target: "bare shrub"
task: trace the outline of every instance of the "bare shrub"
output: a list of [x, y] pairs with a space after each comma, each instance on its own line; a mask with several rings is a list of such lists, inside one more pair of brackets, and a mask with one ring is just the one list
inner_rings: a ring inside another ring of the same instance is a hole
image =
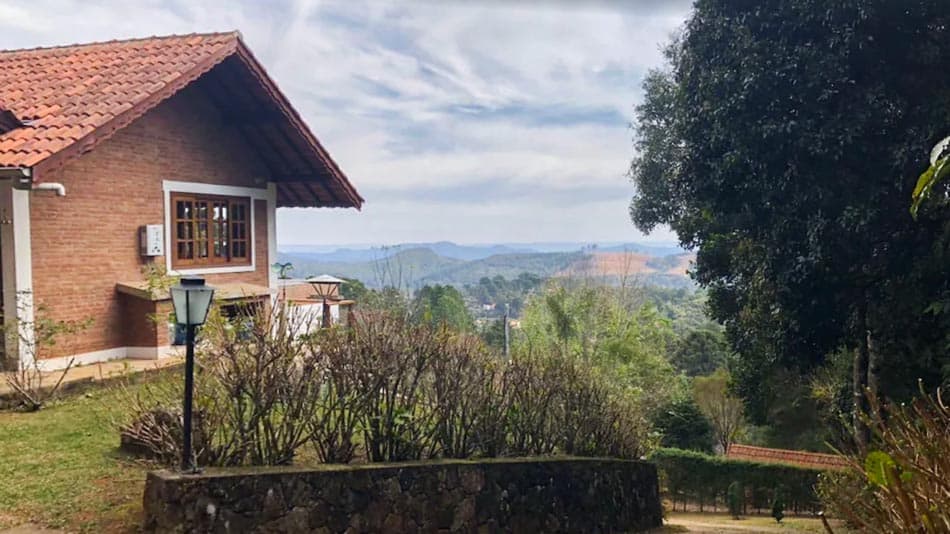
[[[168, 465], [181, 465], [183, 428], [182, 419], [182, 380], [178, 374], [163, 370], [141, 383], [133, 382], [130, 375], [127, 381], [116, 386], [119, 402], [128, 408], [124, 417], [114, 419], [111, 424], [119, 430], [121, 448], [125, 451], [147, 457]], [[216, 414], [199, 407], [194, 416], [193, 431], [193, 444], [196, 457], [200, 465], [215, 465], [214, 452], [207, 428], [221, 425], [213, 419]], [[208, 381], [196, 381], [196, 399], [209, 398], [204, 391]]]
[[[321, 463], [349, 463], [362, 451], [370, 462], [417, 460], [438, 457], [465, 458], [476, 456], [534, 456], [561, 453], [590, 456], [638, 457], [642, 452], [644, 428], [636, 400], [593, 369], [589, 363], [560, 356], [517, 355], [511, 362], [504, 362], [476, 338], [429, 326], [412, 324], [404, 315], [381, 312], [360, 314], [350, 325], [312, 331], [293, 322], [302, 318], [278, 309], [271, 312], [258, 311], [228, 322], [214, 316], [202, 331], [196, 380], [196, 454], [201, 465], [283, 465], [293, 462], [301, 446], [312, 446]], [[181, 457], [181, 383], [176, 379], [134, 390], [128, 401], [132, 417], [122, 422], [123, 439], [149, 451], [149, 455], [170, 463]]]
[[[92, 323], [92, 319], [73, 321], [54, 320], [49, 316], [48, 309], [41, 304], [35, 308], [32, 321], [18, 320], [14, 326], [4, 331], [7, 349], [24, 347], [29, 361], [20, 364], [16, 370], [3, 373], [4, 379], [10, 389], [15, 395], [21, 409], [25, 411], [37, 411], [56, 397], [69, 371], [74, 366], [74, 359], [70, 359], [64, 368], [56, 371], [45, 371], [40, 359], [41, 352], [54, 346], [64, 336], [74, 335], [88, 328]], [[22, 316], [32, 302], [32, 292], [18, 292], [17, 299], [19, 312], [18, 317]]]
[[867, 451], [848, 455], [849, 468], [846, 472], [822, 475], [818, 491], [827, 508], [864, 532], [879, 533], [902, 532], [918, 532], [927, 533], [950, 532], [950, 408], [944, 403], [939, 391], [935, 397], [922, 393], [908, 405], [887, 404], [872, 394], [868, 395], [871, 414], [863, 417], [865, 425], [872, 431], [873, 439]]
[[[302, 339], [292, 335], [300, 325], [290, 323], [307, 320], [302, 317], [292, 317], [282, 312], [248, 308], [245, 313], [232, 320], [226, 320], [217, 313], [212, 314], [202, 330], [196, 358], [194, 433], [195, 454], [200, 464], [220, 466], [255, 465], [286, 465], [292, 463], [297, 450], [312, 438], [314, 408], [321, 391], [321, 371]], [[119, 423], [124, 442], [148, 450], [148, 455], [169, 463], [181, 458], [182, 410], [182, 382], [176, 378], [127, 389], [126, 402], [130, 407], [131, 419]]]
[[560, 420], [558, 427], [561, 432], [561, 447], [566, 454], [582, 456], [594, 456], [605, 455], [603, 443], [613, 434], [615, 421], [619, 414], [615, 411], [607, 412], [611, 401], [611, 392], [607, 382], [599, 377], [592, 367], [580, 365], [576, 362], [566, 362], [562, 368], [564, 382], [562, 386], [558, 413]]
[[486, 362], [486, 368], [483, 372], [483, 379], [478, 386], [480, 390], [477, 394], [478, 401], [475, 407], [478, 414], [474, 419], [472, 431], [476, 445], [478, 455], [486, 457], [497, 457], [507, 454], [508, 446], [508, 435], [510, 427], [508, 416], [511, 409], [512, 397], [511, 392], [505, 385], [506, 364], [494, 357]]
[[601, 457], [638, 458], [644, 454], [645, 437], [648, 432], [649, 424], [639, 403], [634, 401], [634, 397], [603, 375], [603, 371], [576, 359], [561, 361], [542, 358], [541, 363], [554, 368], [543, 374], [558, 383], [551, 386], [555, 394], [555, 401], [552, 406], [551, 413], [555, 420], [557, 450], [570, 455]]
[[51, 400], [55, 398], [74, 362], [71, 358], [66, 367], [54, 373], [45, 372], [38, 361], [34, 360], [28, 364], [22, 366], [16, 370], [4, 373], [4, 378], [8, 386], [14, 393], [20, 408], [29, 412], [38, 411]]
[[307, 341], [310, 348], [310, 355], [319, 365], [321, 387], [311, 419], [311, 441], [322, 463], [348, 463], [357, 455], [357, 437], [361, 430], [361, 422], [372, 391], [382, 386], [381, 382], [366, 388], [367, 380], [361, 380], [350, 356], [353, 348], [352, 330], [337, 327], [318, 331], [308, 336]]
[[437, 411], [436, 434], [442, 456], [453, 458], [468, 458], [476, 455], [497, 456], [504, 449], [506, 397], [501, 386], [502, 371], [493, 356], [479, 339], [464, 335], [457, 335], [447, 340], [442, 353], [433, 360], [431, 387], [429, 402], [433, 403]]
[[643, 458], [654, 443], [650, 443], [648, 435], [651, 427], [642, 405], [626, 395], [614, 395], [602, 411], [605, 424], [601, 427], [607, 430], [595, 449], [594, 456], [610, 457], [630, 459], [638, 459]]
[[422, 326], [411, 325], [404, 317], [385, 313], [360, 316], [352, 325], [349, 340], [349, 356], [359, 381], [359, 387], [369, 395], [361, 421], [363, 441], [368, 460], [373, 462], [415, 460], [434, 457], [437, 452], [438, 442], [435, 437], [437, 414], [435, 406], [427, 401], [425, 394], [431, 375], [431, 363], [444, 351], [447, 333]]
[[515, 357], [505, 371], [505, 387], [510, 396], [511, 402], [508, 412], [509, 452], [516, 456], [525, 456], [548, 455], [554, 453], [560, 441], [559, 418], [556, 412], [564, 383], [562, 370], [564, 363], [560, 358], [524, 354]]
[[203, 400], [207, 410], [221, 415], [221, 424], [211, 428], [215, 462], [224, 465], [286, 465], [292, 463], [296, 450], [311, 440], [313, 427], [309, 423], [320, 395], [322, 382], [321, 367], [310, 355], [307, 344], [294, 332], [309, 331], [307, 327], [296, 322], [310, 320], [305, 317], [284, 313], [282, 309], [268, 310], [249, 310], [235, 321], [213, 321], [204, 328], [209, 341], [202, 351], [202, 370], [214, 380], [216, 386], [205, 390], [209, 395]]

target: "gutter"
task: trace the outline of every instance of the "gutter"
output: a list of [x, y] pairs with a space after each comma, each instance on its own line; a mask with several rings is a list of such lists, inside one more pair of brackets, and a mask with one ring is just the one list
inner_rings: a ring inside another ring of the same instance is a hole
[[66, 192], [65, 187], [62, 183], [52, 182], [46, 182], [42, 183], [33, 183], [31, 189], [34, 191], [55, 191], [56, 196], [62, 197], [66, 196]]
[[61, 197], [66, 196], [65, 186], [61, 183], [55, 182], [33, 183], [33, 173], [31, 168], [17, 167], [0, 167], [0, 180], [4, 180], [9, 179], [14, 181], [13, 187], [17, 189], [28, 189], [34, 191], [54, 191], [56, 195]]

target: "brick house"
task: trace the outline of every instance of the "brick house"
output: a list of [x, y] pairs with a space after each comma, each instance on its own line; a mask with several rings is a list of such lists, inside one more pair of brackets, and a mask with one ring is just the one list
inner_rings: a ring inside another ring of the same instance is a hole
[[[7, 332], [21, 331], [6, 337], [2, 369], [29, 364], [36, 356], [44, 369], [62, 368], [73, 358], [77, 365], [122, 358], [160, 358], [174, 352], [169, 326], [149, 318], [171, 309], [165, 292], [148, 291], [143, 274], [147, 265], [162, 267], [175, 274], [204, 276], [226, 303], [272, 299], [278, 284], [270, 265], [276, 261], [275, 213], [278, 207], [362, 207], [362, 198], [254, 57], [237, 32], [152, 38], [0, 52], [0, 274], [3, 320]], [[32, 326], [42, 318], [57, 321], [93, 321], [89, 328], [34, 351]]]

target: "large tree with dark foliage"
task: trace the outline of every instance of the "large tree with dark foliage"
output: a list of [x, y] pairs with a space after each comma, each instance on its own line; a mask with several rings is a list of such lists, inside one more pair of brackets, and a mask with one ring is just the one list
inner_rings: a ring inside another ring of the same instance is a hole
[[950, 257], [947, 203], [934, 202], [916, 223], [908, 212], [911, 191], [935, 141], [950, 133], [950, 10], [944, 0], [698, 0], [683, 31], [668, 48], [669, 69], [651, 73], [645, 82], [646, 98], [636, 111], [637, 155], [630, 170], [637, 189], [631, 205], [632, 219], [642, 231], [669, 224], [685, 246], [698, 250], [694, 278], [708, 289], [711, 313], [726, 326], [728, 338], [738, 355], [734, 376], [754, 419], [763, 420], [774, 397], [783, 393], [769, 380], [778, 369], [810, 372], [834, 349], [854, 351], [854, 390], [859, 396], [865, 386], [898, 397], [909, 394], [920, 376], [933, 386], [945, 376], [948, 321], [940, 306], [931, 306], [948, 287]]

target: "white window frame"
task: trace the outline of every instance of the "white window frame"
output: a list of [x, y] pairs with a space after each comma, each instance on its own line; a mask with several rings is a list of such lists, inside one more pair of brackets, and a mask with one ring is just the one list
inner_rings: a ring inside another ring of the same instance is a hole
[[[270, 234], [270, 228], [273, 224], [273, 208], [276, 204], [276, 189], [272, 187], [264, 188], [258, 188], [165, 180], [163, 181], [166, 270], [173, 275], [191, 275], [254, 272], [257, 268], [256, 243], [258, 238], [269, 239], [269, 235], [263, 236], [256, 236], [256, 213], [255, 200], [267, 200], [268, 228]], [[250, 237], [249, 244], [251, 255], [249, 265], [231, 266], [222, 266], [191, 268], [175, 270], [172, 266], [173, 247], [171, 217], [172, 209], [170, 196], [174, 193], [244, 197], [250, 199], [250, 214], [249, 227]], [[268, 242], [268, 251], [275, 247], [274, 243]]]

